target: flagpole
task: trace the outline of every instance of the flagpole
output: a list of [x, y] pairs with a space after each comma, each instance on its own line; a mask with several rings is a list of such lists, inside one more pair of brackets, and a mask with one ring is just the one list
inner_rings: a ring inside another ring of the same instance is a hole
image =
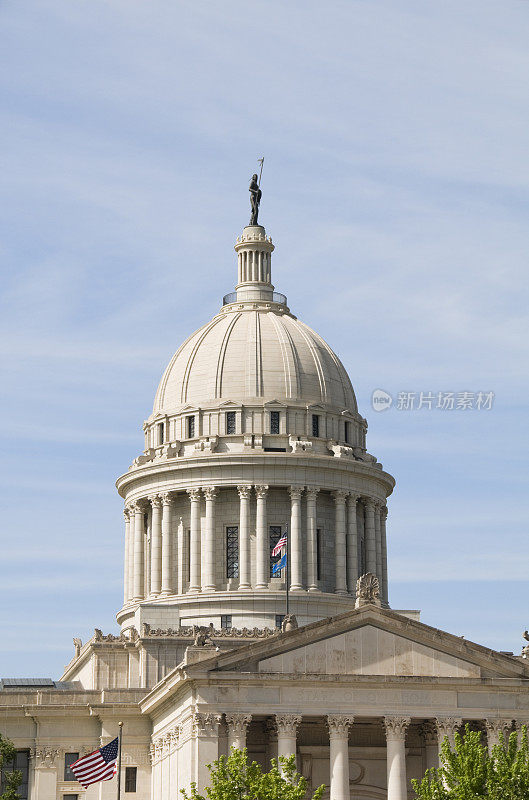
[[118, 736], [118, 755], [117, 778], [117, 800], [120, 800], [121, 786], [121, 771], [122, 749], [122, 739], [123, 723], [121, 720], [118, 724], [119, 731]]
[[289, 614], [289, 594], [290, 572], [290, 541], [288, 523], [286, 525], [287, 544], [286, 542], [286, 556], [287, 554], [286, 565], [286, 616], [290, 615]]

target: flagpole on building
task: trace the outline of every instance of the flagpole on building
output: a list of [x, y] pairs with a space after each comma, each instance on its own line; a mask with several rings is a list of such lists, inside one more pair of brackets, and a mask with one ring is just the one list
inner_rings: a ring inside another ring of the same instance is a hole
[[118, 753], [117, 776], [117, 800], [120, 800], [121, 786], [121, 771], [122, 749], [122, 741], [123, 723], [121, 720], [118, 724], [119, 731], [118, 736]]
[[289, 594], [290, 572], [290, 539], [289, 535], [288, 522], [286, 525], [286, 540], [287, 538], [286, 547], [286, 610], [286, 616], [290, 615], [289, 614]]

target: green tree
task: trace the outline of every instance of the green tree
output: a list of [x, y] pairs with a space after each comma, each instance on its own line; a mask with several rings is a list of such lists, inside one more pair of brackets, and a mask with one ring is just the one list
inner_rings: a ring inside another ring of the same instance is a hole
[[11, 741], [0, 733], [0, 763], [1, 789], [0, 800], [21, 800], [17, 790], [22, 781], [22, 773], [18, 770], [11, 768], [15, 760], [16, 754], [16, 749]]
[[[181, 790], [184, 800], [304, 800], [307, 790], [307, 780], [296, 771], [294, 754], [287, 758], [281, 756], [278, 761], [272, 758], [271, 769], [265, 773], [255, 761], [249, 763], [246, 749], [240, 750], [232, 748], [229, 756], [222, 756], [212, 764], [207, 765], [210, 772], [210, 785], [205, 790], [205, 796], [199, 794], [195, 783], [191, 784], [191, 793]], [[313, 794], [311, 800], [320, 800], [325, 787], [321, 785]]]
[[440, 769], [428, 769], [421, 781], [411, 780], [418, 800], [526, 800], [529, 796], [529, 753], [527, 729], [523, 727], [520, 742], [516, 732], [511, 733], [507, 740], [500, 734], [499, 744], [494, 746], [491, 755], [481, 740], [481, 731], [471, 731], [467, 723], [463, 737], [457, 732], [454, 737], [454, 749], [452, 750], [447, 738], [442, 742], [440, 758], [441, 764]]

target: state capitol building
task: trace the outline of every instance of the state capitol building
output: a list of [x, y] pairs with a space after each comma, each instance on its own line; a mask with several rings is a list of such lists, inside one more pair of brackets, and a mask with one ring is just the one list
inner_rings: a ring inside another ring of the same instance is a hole
[[[143, 424], [145, 444], [116, 484], [124, 505], [124, 603], [117, 613], [119, 636], [97, 630], [88, 642], [75, 641], [75, 653], [60, 680], [4, 680], [0, 685], [0, 731], [14, 741], [25, 780], [20, 790], [23, 800], [114, 800], [115, 780], [81, 788], [68, 767], [74, 760], [116, 737], [119, 721], [124, 721], [122, 791], [131, 800], [177, 800], [193, 780], [202, 791], [209, 775], [206, 765], [234, 746], [248, 748], [249, 757], [267, 766], [271, 757], [296, 753], [298, 768], [313, 788], [326, 783], [325, 800], [403, 800], [412, 795], [410, 779], [437, 765], [439, 742], [467, 722], [483, 731], [490, 747], [501, 731], [529, 721], [529, 663], [521, 657], [503, 654], [421, 623], [417, 611], [391, 610], [385, 538], [392, 533], [386, 504], [396, 482], [367, 447], [367, 422], [360, 412], [347, 371], [329, 345], [291, 311], [286, 298], [272, 286], [272, 240], [261, 225], [250, 224], [236, 241], [237, 285], [214, 316], [179, 347], [160, 380], [151, 414]], [[273, 548], [288, 529], [289, 613], [285, 619], [286, 571], [273, 574]]]

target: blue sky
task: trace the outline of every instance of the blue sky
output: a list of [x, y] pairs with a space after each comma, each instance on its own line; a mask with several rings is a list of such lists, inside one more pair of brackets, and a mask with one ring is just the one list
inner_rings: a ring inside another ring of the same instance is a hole
[[[112, 632], [122, 597], [122, 505], [113, 484], [142, 447], [141, 423], [149, 415], [159, 377], [178, 344], [218, 310], [222, 295], [235, 285], [234, 241], [249, 218], [247, 183], [259, 156], [266, 155], [261, 218], [276, 243], [272, 278], [296, 314], [328, 339], [350, 373], [362, 413], [369, 418], [369, 447], [398, 480], [389, 511], [390, 603], [396, 608], [421, 608], [423, 621], [489, 646], [519, 652], [527, 615], [528, 268], [529, 3], [524, 1], [445, 0], [441, 3], [406, 0], [172, 2], [128, 0], [3, 0], [0, 5], [1, 291], [0, 295], [2, 551], [0, 579], [0, 675], [58, 675], [73, 653], [72, 636], [88, 637], [96, 626]], [[378, 387], [388, 391], [494, 391], [492, 410], [371, 410], [371, 392]]]

